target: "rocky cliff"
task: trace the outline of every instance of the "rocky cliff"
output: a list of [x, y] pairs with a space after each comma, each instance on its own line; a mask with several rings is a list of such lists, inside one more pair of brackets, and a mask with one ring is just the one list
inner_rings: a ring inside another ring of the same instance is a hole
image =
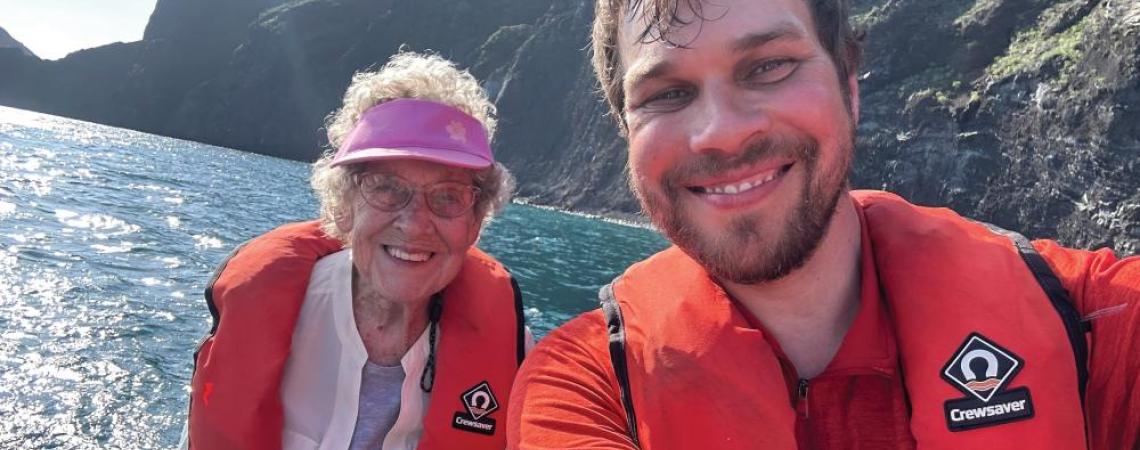
[[[624, 148], [596, 91], [586, 52], [593, 2], [582, 0], [289, 0], [160, 0], [142, 41], [82, 51], [55, 62], [0, 51], [0, 103], [289, 158], [309, 161], [321, 151], [321, 119], [335, 107], [352, 71], [382, 63], [396, 49], [434, 50], [472, 69], [495, 99], [502, 119], [496, 154], [518, 175], [521, 195], [537, 203], [606, 214], [628, 214], [638, 209], [625, 184]], [[855, 0], [856, 18], [868, 34], [867, 63], [860, 75], [863, 102], [854, 183], [857, 187], [887, 188], [924, 204], [949, 205], [962, 213], [1037, 236], [1056, 236], [1069, 245], [1088, 246], [1110, 245], [1133, 254], [1140, 245], [1140, 3], [1116, 0]]]
[[6, 51], [10, 49], [15, 52], [27, 57], [36, 58], [36, 55], [20, 42], [13, 38], [7, 31], [0, 27], [0, 51]]
[[1131, 254], [1140, 250], [1140, 2], [1115, 0], [952, 0], [946, 1], [900, 0], [859, 4], [859, 19], [868, 29], [868, 63], [861, 82], [864, 109], [854, 181], [856, 185], [894, 190], [917, 202], [949, 205], [960, 212], [1035, 236], [1058, 236], [1067, 244], [1085, 247], [1111, 246]]

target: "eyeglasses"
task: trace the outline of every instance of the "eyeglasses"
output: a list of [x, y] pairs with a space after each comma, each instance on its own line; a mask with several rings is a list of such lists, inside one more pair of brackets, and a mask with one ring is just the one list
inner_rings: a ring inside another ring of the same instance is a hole
[[363, 197], [368, 204], [382, 211], [395, 212], [405, 208], [417, 192], [422, 192], [427, 206], [435, 215], [444, 218], [453, 218], [461, 216], [471, 209], [480, 191], [478, 187], [460, 182], [444, 181], [421, 187], [416, 187], [402, 177], [384, 173], [371, 172], [354, 175], [354, 179]]

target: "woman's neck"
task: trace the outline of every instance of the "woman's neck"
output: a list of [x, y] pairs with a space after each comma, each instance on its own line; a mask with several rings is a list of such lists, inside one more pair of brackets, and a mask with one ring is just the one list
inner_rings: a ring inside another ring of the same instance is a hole
[[419, 299], [387, 299], [360, 278], [354, 270], [353, 277], [352, 301], [354, 320], [360, 336], [367, 351], [369, 360], [377, 364], [388, 366], [399, 365], [402, 358], [422, 334], [428, 323], [428, 306], [430, 297]]

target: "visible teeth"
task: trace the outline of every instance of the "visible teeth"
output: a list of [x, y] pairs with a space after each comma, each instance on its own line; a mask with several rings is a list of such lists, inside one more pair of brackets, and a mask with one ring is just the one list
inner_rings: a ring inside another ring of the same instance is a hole
[[736, 194], [744, 192], [773, 180], [782, 172], [778, 169], [768, 172], [755, 178], [744, 181], [739, 183], [713, 187], [703, 188], [703, 192], [718, 194]]
[[432, 253], [410, 253], [394, 247], [386, 246], [387, 252], [392, 256], [397, 259], [414, 262], [422, 262], [428, 260]]

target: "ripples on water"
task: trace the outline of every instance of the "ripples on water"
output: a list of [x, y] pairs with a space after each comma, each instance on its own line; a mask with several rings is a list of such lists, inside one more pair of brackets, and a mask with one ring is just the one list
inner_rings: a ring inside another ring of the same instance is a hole
[[[8, 108], [0, 107], [0, 419], [0, 448], [168, 448], [176, 445], [184, 419], [193, 350], [209, 327], [209, 315], [200, 293], [213, 269], [234, 246], [281, 223], [314, 217], [317, 205], [307, 187], [308, 167], [304, 164]], [[514, 204], [484, 234], [479, 245], [508, 264], [526, 294], [528, 323], [540, 336], [576, 314], [595, 307], [595, 291], [627, 265], [664, 246], [663, 240], [646, 230]]]
[[509, 213], [497, 219], [479, 243], [507, 265], [518, 280], [526, 295], [527, 318], [529, 326], [540, 336], [569, 319], [586, 310], [596, 308], [597, 288], [609, 282], [627, 266], [664, 246], [662, 239], [648, 230], [532, 207], [513, 205]]

